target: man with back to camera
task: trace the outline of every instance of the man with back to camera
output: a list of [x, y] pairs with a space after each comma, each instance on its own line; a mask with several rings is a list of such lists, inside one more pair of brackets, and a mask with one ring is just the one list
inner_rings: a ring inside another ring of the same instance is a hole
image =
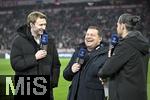
[[27, 17], [27, 24], [22, 26], [17, 30], [18, 34], [18, 35], [15, 39], [12, 45], [11, 52], [11, 56], [10, 61], [11, 59], [11, 65], [16, 75], [50, 75], [50, 100], [53, 100], [53, 88], [58, 86], [58, 82], [60, 70], [60, 67], [61, 65], [59, 60], [57, 51], [54, 43], [52, 38], [48, 37], [48, 42], [45, 49], [41, 43], [41, 37], [45, 31], [47, 23], [47, 19], [46, 15], [42, 13], [37, 11], [32, 11]]
[[102, 68], [101, 70], [100, 68], [99, 75], [102, 79], [103, 78], [109, 77], [109, 100], [147, 100], [147, 77], [148, 59], [149, 61], [148, 53], [149, 45], [147, 40], [142, 34], [142, 33], [136, 30], [136, 27], [140, 20], [140, 17], [138, 16], [133, 15], [129, 14], [122, 14], [119, 18], [117, 24], [117, 28], [118, 36], [119, 34], [122, 38], [119, 43], [114, 50], [111, 57], [108, 59]]

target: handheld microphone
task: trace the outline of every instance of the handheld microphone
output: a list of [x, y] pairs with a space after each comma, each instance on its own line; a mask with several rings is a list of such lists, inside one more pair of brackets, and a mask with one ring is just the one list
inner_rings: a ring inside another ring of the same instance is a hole
[[113, 48], [118, 44], [119, 39], [117, 35], [115, 34], [114, 33], [111, 37], [110, 45], [112, 49]]
[[109, 50], [111, 50], [111, 56], [113, 52], [115, 47], [118, 43], [119, 41], [119, 37], [115, 34], [114, 33], [111, 37], [111, 40], [109, 46]]
[[80, 49], [77, 56], [76, 62], [81, 65], [84, 63], [84, 58], [86, 53], [86, 49], [82, 48], [80, 48]]
[[41, 36], [41, 40], [40, 45], [41, 43], [41, 49], [46, 50], [47, 52], [48, 42], [48, 33], [46, 33], [45, 30]]

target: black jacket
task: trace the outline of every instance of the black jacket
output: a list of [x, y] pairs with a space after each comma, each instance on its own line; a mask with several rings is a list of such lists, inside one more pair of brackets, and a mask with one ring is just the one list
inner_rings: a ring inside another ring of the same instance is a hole
[[104, 96], [104, 91], [103, 86], [100, 81], [97, 75], [99, 69], [101, 68], [105, 61], [107, 57], [107, 54], [108, 48], [102, 44], [99, 46], [89, 54], [87, 53], [86, 57], [85, 55], [84, 64], [80, 66], [83, 67], [77, 73], [73, 73], [71, 69], [72, 65], [76, 62], [78, 51], [79, 53], [79, 49], [84, 45], [80, 45], [80, 47], [76, 49], [76, 50], [71, 59], [68, 65], [65, 69], [63, 74], [65, 79], [72, 82], [69, 88], [68, 99], [66, 100], [103, 100]]
[[149, 59], [148, 54], [148, 50], [149, 48], [148, 43], [141, 33], [137, 31], [130, 31], [128, 35], [123, 39], [120, 42], [116, 47], [113, 53], [112, 57], [109, 58], [106, 62], [103, 67], [99, 72], [99, 76], [104, 78], [106, 77], [110, 77], [109, 86], [110, 100], [147, 100], [147, 92], [146, 83], [148, 62]]
[[36, 60], [35, 57], [35, 53], [40, 49], [40, 45], [36, 43], [32, 35], [31, 34], [30, 29], [31, 28], [26, 25], [24, 25], [17, 30], [18, 34], [18, 35], [15, 39], [12, 45], [11, 52], [11, 56], [10, 61], [11, 59], [11, 65], [14, 70], [17, 76], [18, 75], [50, 75], [50, 79], [52, 85], [52, 82], [54, 87], [58, 85], [58, 80], [60, 71], [60, 67], [61, 65], [59, 60], [57, 51], [54, 44], [53, 39], [49, 38], [48, 49], [47, 51], [48, 53], [46, 57], [40, 60]]

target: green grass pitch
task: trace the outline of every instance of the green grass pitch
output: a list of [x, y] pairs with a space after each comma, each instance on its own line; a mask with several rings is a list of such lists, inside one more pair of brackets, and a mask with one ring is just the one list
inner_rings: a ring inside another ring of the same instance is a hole
[[[59, 85], [58, 87], [54, 89], [54, 94], [55, 100], [67, 100], [66, 97], [67, 99], [68, 88], [70, 84], [70, 82], [66, 81], [63, 77], [63, 71], [69, 61], [70, 60], [66, 58], [62, 58], [60, 59], [61, 61], [61, 65], [62, 63], [60, 77], [59, 81]], [[10, 65], [10, 61], [9, 60], [1, 59], [0, 60], [0, 75], [14, 75], [14, 71], [12, 69]], [[149, 64], [148, 79], [148, 85], [147, 83], [148, 87], [147, 89], [148, 91], [148, 100], [150, 100], [150, 62], [149, 60]]]

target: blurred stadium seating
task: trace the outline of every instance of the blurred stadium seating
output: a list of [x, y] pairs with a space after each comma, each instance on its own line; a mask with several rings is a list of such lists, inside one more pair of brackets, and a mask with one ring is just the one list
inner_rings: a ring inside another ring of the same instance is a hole
[[[141, 16], [142, 20], [141, 24], [143, 25], [139, 27], [139, 28], [148, 39], [150, 40], [150, 27], [149, 29], [150, 23], [150, 10], [148, 2], [144, 0], [139, 0], [137, 4], [136, 0], [18, 0], [0, 0], [0, 53], [2, 53], [9, 52], [11, 48], [11, 44], [17, 33], [16, 34], [16, 29], [20, 26], [26, 23], [25, 20], [28, 13], [36, 10], [44, 12], [48, 17], [48, 28], [47, 30], [50, 35], [54, 38], [58, 49], [61, 51], [68, 49], [71, 50], [78, 44], [83, 41], [84, 34], [86, 30], [89, 25], [97, 25], [101, 27], [102, 27], [103, 31], [102, 32], [104, 36], [104, 40], [107, 41], [111, 33], [116, 33], [116, 24], [117, 20], [120, 15], [120, 14], [128, 12], [134, 14]], [[73, 1], [75, 2], [70, 2]]]

